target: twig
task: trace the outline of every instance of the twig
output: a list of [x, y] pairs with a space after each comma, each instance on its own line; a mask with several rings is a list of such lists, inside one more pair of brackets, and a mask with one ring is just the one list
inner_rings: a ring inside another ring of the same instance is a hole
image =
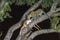
[[53, 12], [57, 12], [55, 11], [58, 3], [56, 2], [54, 3], [53, 3], [51, 8], [50, 11]]
[[56, 12], [60, 11], [60, 8], [58, 8], [57, 7]]
[[60, 13], [53, 13], [53, 15], [51, 15], [52, 17], [55, 16], [60, 16]]
[[0, 10], [2, 8], [5, 2], [5, 0], [1, 0], [0, 5]]

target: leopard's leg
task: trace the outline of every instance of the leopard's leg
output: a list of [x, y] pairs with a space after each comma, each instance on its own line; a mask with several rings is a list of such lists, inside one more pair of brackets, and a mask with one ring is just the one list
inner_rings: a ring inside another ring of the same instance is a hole
[[23, 26], [20, 30], [19, 35], [22, 35], [22, 32], [25, 27]]
[[34, 25], [35, 28], [39, 30], [41, 30], [36, 26]]
[[[23, 40], [27, 40], [30, 35], [33, 31], [32, 32], [33, 29], [31, 27], [25, 36]], [[28, 28], [29, 28], [29, 27], [28, 26]]]
[[35, 24], [40, 30], [42, 28], [38, 26], [40, 25]]

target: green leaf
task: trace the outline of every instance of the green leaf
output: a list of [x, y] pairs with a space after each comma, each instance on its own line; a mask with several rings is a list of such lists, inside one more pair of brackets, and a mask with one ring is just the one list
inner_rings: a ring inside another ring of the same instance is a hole
[[56, 29], [57, 31], [60, 30], [60, 24], [59, 24]]
[[43, 0], [42, 5], [41, 3], [42, 7], [43, 8], [48, 8], [52, 5], [53, 1], [54, 0]]
[[[3, 8], [0, 10], [0, 22], [3, 22], [4, 21], [4, 18], [8, 18], [4, 16], [7, 16], [7, 11], [11, 11], [10, 7], [8, 2], [5, 2], [5, 4], [4, 5]], [[9, 14], [9, 13], [8, 13]], [[9, 16], [9, 15], [8, 16]]]
[[55, 24], [57, 23], [58, 17], [54, 16], [51, 22], [51, 28], [54, 29], [55, 29]]

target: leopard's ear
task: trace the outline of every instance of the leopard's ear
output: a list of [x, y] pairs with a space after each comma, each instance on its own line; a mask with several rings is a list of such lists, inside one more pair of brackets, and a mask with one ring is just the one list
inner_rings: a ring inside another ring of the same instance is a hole
[[34, 12], [37, 13], [39, 14], [44, 12], [43, 11], [42, 9], [38, 9]]

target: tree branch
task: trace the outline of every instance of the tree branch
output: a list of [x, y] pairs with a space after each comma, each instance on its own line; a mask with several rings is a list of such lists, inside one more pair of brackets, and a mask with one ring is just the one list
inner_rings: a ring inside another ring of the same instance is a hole
[[51, 15], [52, 17], [55, 16], [60, 16], [60, 13], [53, 13], [55, 14]]
[[21, 20], [19, 22], [12, 26], [11, 27], [8, 31], [7, 35], [5, 36], [4, 40], [10, 40], [13, 33], [13, 32], [21, 26], [23, 19], [24, 21], [27, 14], [35, 9], [41, 4], [42, 0], [39, 0], [38, 2], [29, 9], [28, 10], [28, 11], [23, 14], [25, 15], [23, 15]]
[[[38, 35], [44, 34], [47, 33], [51, 33], [56, 32], [56, 30], [50, 29], [45, 29], [37, 31], [36, 31], [30, 35], [28, 39], [26, 40], [30, 40], [33, 39]], [[59, 31], [58, 33], [60, 33]]]

